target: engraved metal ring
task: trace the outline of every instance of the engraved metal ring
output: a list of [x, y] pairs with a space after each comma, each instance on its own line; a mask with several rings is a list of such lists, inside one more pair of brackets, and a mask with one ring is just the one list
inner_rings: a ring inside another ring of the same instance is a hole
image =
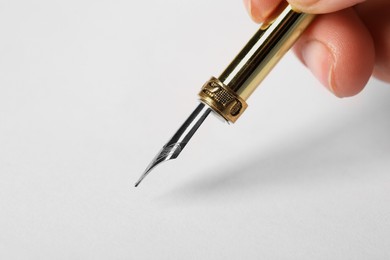
[[233, 123], [238, 119], [247, 107], [246, 102], [241, 98], [233, 91], [216, 78], [212, 77], [209, 81], [205, 83], [200, 92], [199, 95], [201, 101], [209, 106], [216, 112], [221, 115], [224, 119]]

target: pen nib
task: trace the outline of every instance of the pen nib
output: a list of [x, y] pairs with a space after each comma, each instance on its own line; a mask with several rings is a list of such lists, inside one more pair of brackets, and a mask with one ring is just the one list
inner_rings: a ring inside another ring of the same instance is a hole
[[179, 129], [175, 134], [161, 150], [152, 161], [149, 165], [134, 186], [137, 187], [142, 181], [150, 172], [154, 168], [161, 163], [172, 159], [176, 159], [189, 141], [194, 134], [203, 122], [211, 111], [209, 107], [201, 103], [197, 107]]
[[177, 158], [185, 144], [184, 145], [180, 143], [174, 143], [170, 144], [169, 141], [161, 150], [152, 161], [141, 176], [140, 178], [135, 185], [135, 187], [137, 187], [145, 177], [149, 174], [152, 169], [162, 162]]

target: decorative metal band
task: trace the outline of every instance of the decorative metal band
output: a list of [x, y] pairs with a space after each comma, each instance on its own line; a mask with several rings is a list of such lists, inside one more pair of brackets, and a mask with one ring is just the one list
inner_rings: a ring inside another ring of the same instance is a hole
[[205, 83], [201, 90], [199, 94], [200, 100], [212, 108], [216, 112], [221, 115], [225, 119], [233, 123], [238, 119], [247, 107], [247, 103], [228, 87], [216, 78], [212, 77], [209, 81]]

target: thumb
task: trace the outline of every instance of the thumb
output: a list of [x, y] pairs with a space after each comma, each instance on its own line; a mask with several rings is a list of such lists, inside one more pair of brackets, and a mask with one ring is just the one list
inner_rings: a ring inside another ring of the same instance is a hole
[[287, 0], [290, 4], [292, 6], [297, 10], [308, 13], [328, 13], [333, 12], [347, 8], [355, 5], [362, 2], [365, 2], [365, 0]]

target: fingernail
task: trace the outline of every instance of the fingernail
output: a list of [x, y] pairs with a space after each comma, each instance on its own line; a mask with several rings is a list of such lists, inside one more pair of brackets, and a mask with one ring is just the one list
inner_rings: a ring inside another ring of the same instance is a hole
[[333, 75], [334, 59], [332, 54], [330, 50], [326, 45], [319, 41], [313, 40], [306, 43], [302, 50], [302, 59], [305, 64], [323, 85], [329, 89], [333, 93], [337, 95], [335, 92], [335, 88], [333, 80]]
[[289, 4], [294, 7], [294, 8], [298, 10], [302, 9], [306, 9], [311, 8], [319, 2], [319, 0], [288, 0]]

